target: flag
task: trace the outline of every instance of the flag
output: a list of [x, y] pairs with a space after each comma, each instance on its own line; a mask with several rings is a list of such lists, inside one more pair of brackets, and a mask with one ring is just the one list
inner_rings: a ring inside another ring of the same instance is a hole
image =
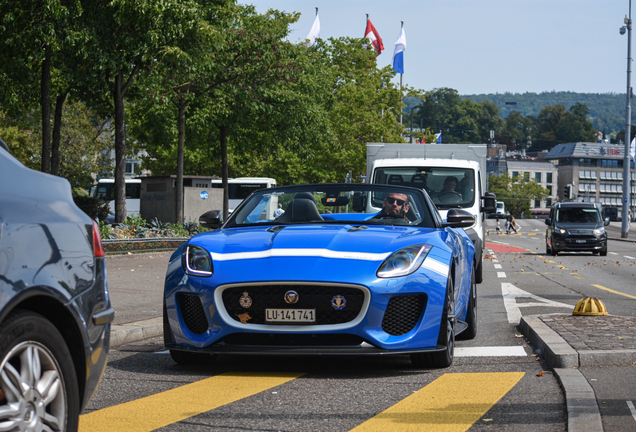
[[370, 20], [368, 20], [365, 32], [365, 38], [369, 39], [372, 45], [377, 53], [378, 56], [381, 52], [384, 48], [382, 40], [379, 34], [376, 29], [373, 25]]
[[316, 44], [316, 39], [321, 37], [320, 36], [320, 25], [318, 13], [317, 13], [313, 24], [306, 38], [306, 39], [310, 40], [309, 45], [310, 46], [312, 46]]
[[630, 154], [632, 158], [632, 160], [636, 161], [636, 137], [633, 137], [635, 138], [631, 141], [630, 150]]
[[396, 73], [404, 73], [404, 69], [403, 60], [404, 52], [406, 48], [406, 44], [404, 28], [402, 26], [400, 33], [396, 42], [395, 43], [395, 48], [393, 56], [393, 67]]
[[435, 134], [435, 135], [437, 139], [437, 143], [440, 144], [442, 143], [442, 132], [441, 132], [437, 134]]

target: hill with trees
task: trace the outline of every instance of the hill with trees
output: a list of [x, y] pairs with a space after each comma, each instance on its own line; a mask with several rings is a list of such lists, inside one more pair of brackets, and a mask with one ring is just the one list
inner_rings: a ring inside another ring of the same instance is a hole
[[[528, 92], [524, 93], [505, 93], [462, 95], [461, 98], [466, 98], [476, 103], [488, 101], [493, 103], [499, 107], [500, 117], [507, 118], [511, 112], [517, 111], [525, 117], [530, 116], [538, 116], [543, 107], [561, 104], [567, 109], [578, 103], [585, 105], [589, 108], [588, 118], [592, 123], [594, 128], [607, 135], [615, 134], [624, 129], [625, 121], [626, 95], [613, 93], [584, 93], [551, 91], [539, 93]], [[634, 123], [634, 114], [632, 109], [632, 123]]]

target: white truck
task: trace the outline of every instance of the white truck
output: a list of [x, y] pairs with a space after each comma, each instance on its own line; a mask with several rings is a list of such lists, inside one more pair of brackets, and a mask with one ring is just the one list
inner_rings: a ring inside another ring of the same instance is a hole
[[426, 190], [436, 205], [442, 218], [446, 219], [447, 211], [452, 208], [460, 208], [474, 214], [475, 226], [465, 229], [475, 246], [476, 283], [483, 282], [483, 250], [485, 243], [485, 233], [484, 222], [487, 214], [496, 212], [495, 195], [487, 192], [487, 144], [417, 144], [395, 143], [367, 143], [367, 183], [390, 184], [415, 187]]

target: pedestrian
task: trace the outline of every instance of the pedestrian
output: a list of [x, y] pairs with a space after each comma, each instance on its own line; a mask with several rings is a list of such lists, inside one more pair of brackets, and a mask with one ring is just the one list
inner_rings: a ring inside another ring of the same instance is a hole
[[497, 219], [496, 232], [497, 234], [501, 234], [500, 223], [499, 219]]
[[628, 213], [629, 227], [631, 227], [632, 219], [632, 213], [631, 209], [628, 209]]
[[278, 218], [284, 214], [285, 212], [282, 208], [282, 204], [280, 203], [279, 202], [278, 207], [274, 212], [273, 215], [275, 219]]

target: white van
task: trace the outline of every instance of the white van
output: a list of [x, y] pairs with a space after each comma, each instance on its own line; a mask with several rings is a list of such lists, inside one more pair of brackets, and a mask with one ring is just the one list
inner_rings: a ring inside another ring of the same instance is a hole
[[[109, 206], [111, 214], [107, 219], [107, 221], [112, 223], [114, 221], [115, 207], [114, 179], [111, 178], [107, 179], [100, 179], [97, 184], [92, 187], [90, 191], [90, 196], [99, 198], [109, 202]], [[126, 202], [127, 216], [139, 214], [140, 212], [140, 203], [141, 179], [125, 178], [126, 190]]]
[[499, 219], [501, 218], [505, 218], [507, 214], [506, 211], [505, 207], [505, 203], [502, 201], [496, 201], [496, 205], [497, 209], [496, 208], [495, 218]]

